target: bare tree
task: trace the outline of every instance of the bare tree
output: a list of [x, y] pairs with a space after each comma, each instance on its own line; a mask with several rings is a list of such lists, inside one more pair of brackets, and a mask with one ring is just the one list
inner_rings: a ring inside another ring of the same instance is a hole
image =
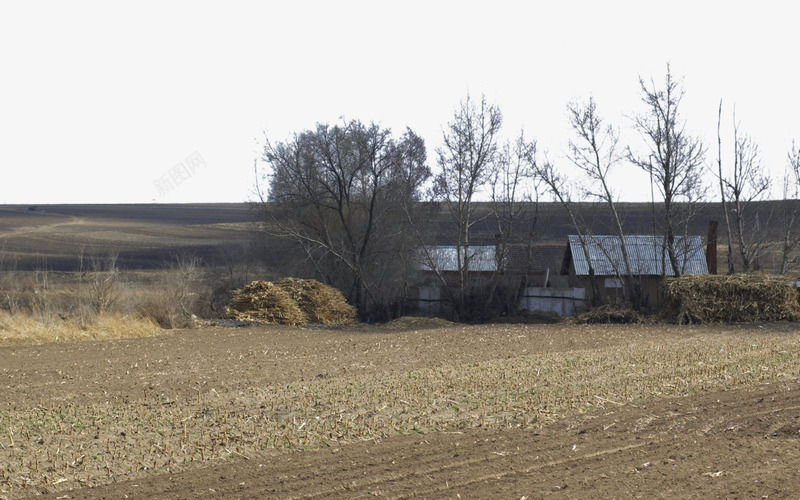
[[765, 197], [771, 186], [771, 179], [761, 166], [759, 148], [753, 139], [740, 133], [740, 125], [736, 120], [734, 111], [734, 136], [733, 161], [730, 168], [724, 168], [722, 158], [721, 118], [722, 112], [722, 101], [720, 101], [717, 132], [718, 138], [718, 153], [717, 168], [714, 174], [718, 179], [722, 207], [725, 219], [727, 243], [728, 273], [732, 274], [737, 270], [733, 250], [735, 246], [744, 272], [757, 269], [760, 255], [765, 245], [767, 235], [766, 224], [762, 227], [759, 212], [751, 218], [748, 209], [750, 204]]
[[[502, 305], [507, 308], [518, 302], [519, 291], [524, 287], [524, 283], [516, 283], [520, 286], [511, 286], [514, 279], [527, 274], [531, 265], [531, 249], [538, 219], [538, 200], [541, 181], [535, 176], [536, 154], [536, 141], [525, 139], [524, 131], [520, 131], [519, 136], [512, 142], [505, 141], [500, 148], [497, 163], [491, 174], [490, 182], [491, 188], [491, 213], [496, 225], [496, 256], [498, 268], [491, 281], [485, 308], [491, 307], [498, 286], [510, 295]], [[510, 277], [506, 271], [504, 264], [509, 256], [511, 245], [524, 241], [528, 256], [524, 269], [513, 269]], [[529, 222], [525, 228], [519, 225], [524, 221]]]
[[600, 299], [599, 290], [590, 254], [588, 248], [588, 232], [587, 225], [582, 222], [580, 216], [574, 208], [571, 196], [570, 188], [565, 177], [556, 168], [551, 162], [545, 160], [544, 162], [535, 164], [535, 171], [536, 175], [550, 191], [557, 202], [564, 208], [579, 239], [584, 256], [588, 266], [588, 272], [590, 285], [589, 296], [590, 304], [594, 306], [598, 305]]
[[760, 162], [758, 145], [749, 137], [740, 135], [738, 122], [734, 127], [734, 160], [731, 171], [721, 179], [723, 183], [735, 224], [736, 243], [744, 272], [749, 272], [758, 266], [758, 259], [763, 248], [767, 234], [766, 227], [762, 227], [758, 213], [750, 219], [748, 207], [752, 202], [763, 198], [771, 186], [771, 179], [765, 172]]
[[536, 174], [536, 161], [537, 144], [535, 140], [527, 140], [522, 130], [514, 142], [504, 142], [497, 166], [494, 170], [491, 180], [491, 198], [492, 212], [497, 225], [497, 237], [500, 247], [515, 239], [517, 231], [522, 231], [518, 224], [522, 220], [529, 221], [524, 231], [524, 237], [529, 243], [534, 237], [539, 216], [538, 203], [541, 187], [541, 180]]
[[104, 255], [97, 253], [90, 254], [89, 260], [91, 275], [89, 282], [89, 303], [94, 312], [102, 314], [108, 311], [116, 302], [119, 298], [120, 293], [118, 287], [119, 274], [118, 261], [118, 255], [114, 250]]
[[497, 235], [500, 242], [508, 242], [513, 238], [517, 222], [527, 214], [529, 206], [523, 203], [532, 201], [537, 198], [538, 180], [534, 175], [534, 169], [536, 161], [536, 140], [527, 141], [522, 131], [514, 142], [505, 142], [500, 149], [496, 168], [491, 172], [490, 180], [492, 213], [497, 225]]
[[470, 263], [471, 228], [477, 221], [474, 209], [475, 196], [490, 180], [498, 158], [498, 134], [502, 124], [502, 114], [498, 106], [487, 103], [484, 95], [477, 104], [469, 95], [460, 104], [443, 133], [443, 145], [437, 149], [437, 161], [439, 170], [434, 179], [434, 197], [442, 202], [454, 226], [458, 281], [454, 298], [457, 307], [462, 308], [468, 295]]
[[797, 230], [798, 214], [800, 208], [797, 201], [800, 196], [800, 148], [793, 142], [788, 157], [787, 167], [784, 175], [782, 209], [782, 241], [781, 262], [779, 271], [781, 275], [785, 274], [788, 270], [789, 263], [797, 260], [796, 250], [800, 242], [800, 235]]
[[184, 320], [188, 320], [192, 317], [197, 294], [198, 282], [202, 280], [204, 272], [202, 259], [198, 256], [179, 252], [174, 257], [174, 262], [165, 263], [166, 268], [170, 270], [169, 287], [169, 291], [172, 300], [182, 316]]
[[[635, 127], [644, 139], [647, 149], [646, 153], [637, 154], [629, 149], [628, 156], [631, 162], [650, 174], [655, 181], [664, 201], [663, 228], [665, 235], [665, 250], [676, 275], [680, 275], [683, 269], [679, 265], [675, 248], [675, 237], [680, 225], [688, 225], [688, 219], [693, 216], [692, 206], [704, 191], [702, 180], [702, 170], [705, 154], [705, 149], [700, 139], [689, 135], [686, 131], [685, 123], [679, 112], [681, 101], [685, 93], [680, 81], [673, 78], [668, 64], [664, 87], [658, 87], [652, 78], [649, 84], [640, 78], [642, 100], [647, 110], [634, 118]], [[690, 210], [684, 214], [684, 220], [680, 220], [681, 215], [677, 211], [677, 202], [683, 202]]]
[[356, 120], [339, 126], [320, 125], [314, 130], [302, 132], [289, 141], [275, 144], [266, 141], [263, 157], [269, 168], [269, 190], [267, 195], [257, 186], [268, 232], [288, 238], [296, 244], [321, 279], [342, 289], [364, 318], [386, 315], [396, 297], [394, 285], [403, 280], [402, 274], [409, 270], [400, 268], [398, 264], [409, 260], [400, 257], [414, 251], [407, 237], [403, 208], [410, 198], [417, 199], [421, 185], [429, 176], [423, 140], [409, 129], [398, 141], [393, 138], [390, 131], [373, 124], [366, 126]]
[[605, 125], [603, 120], [597, 113], [595, 101], [591, 96], [586, 104], [572, 103], [567, 106], [570, 125], [575, 135], [569, 142], [569, 160], [584, 173], [589, 182], [585, 190], [585, 194], [601, 201], [607, 206], [617, 235], [620, 241], [620, 248], [625, 269], [616, 270], [624, 285], [625, 299], [635, 307], [639, 306], [634, 289], [633, 278], [627, 246], [620, 216], [616, 208], [615, 197], [608, 180], [609, 171], [621, 161], [624, 157], [619, 150], [619, 132], [611, 125]]

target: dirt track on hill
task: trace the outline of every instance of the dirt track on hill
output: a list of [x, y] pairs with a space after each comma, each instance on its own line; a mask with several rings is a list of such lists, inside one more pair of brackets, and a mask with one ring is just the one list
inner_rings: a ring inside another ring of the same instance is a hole
[[0, 232], [0, 239], [12, 237], [17, 237], [25, 235], [29, 235], [35, 233], [42, 233], [47, 234], [64, 227], [69, 226], [74, 226], [83, 224], [85, 220], [81, 218], [73, 216], [65, 216], [69, 220], [42, 224], [17, 227], [4, 232]]
[[[228, 452], [208, 460], [115, 473], [80, 488], [73, 482], [52, 481], [48, 486], [0, 492], [0, 499], [43, 494], [50, 498], [316, 498], [393, 497], [460, 498], [620, 497], [703, 498], [715, 497], [780, 498], [796, 496], [800, 486], [800, 386], [795, 376], [781, 376], [774, 382], [705, 390], [672, 397], [651, 397], [626, 403], [597, 397], [589, 411], [578, 408], [562, 418], [506, 428], [495, 426], [454, 428], [447, 431], [392, 433], [363, 440], [348, 438], [316, 450], [272, 449]], [[257, 387], [315, 383], [365, 375], [375, 380], [439, 366], [462, 365], [496, 360], [513, 364], [530, 354], [565, 353], [591, 357], [596, 350], [626, 349], [655, 342], [665, 346], [693, 339], [723, 338], [754, 345], [767, 339], [800, 338], [798, 324], [766, 326], [712, 327], [567, 326], [563, 325], [454, 327], [437, 330], [393, 331], [371, 328], [332, 330], [281, 328], [203, 328], [152, 338], [0, 348], [0, 415], [41, 409], [114, 406], [191, 404], [194, 416], [208, 413], [196, 402], [200, 397], [225, 399]], [[114, 437], [98, 424], [102, 449], [113, 445]], [[8, 430], [0, 433], [0, 456], [11, 451]], [[19, 454], [24, 440], [18, 427], [14, 434]], [[93, 445], [92, 433], [85, 435], [87, 450]], [[31, 434], [28, 445], [35, 448], [37, 437]], [[129, 429], [128, 444], [139, 434]], [[21, 461], [30, 467], [32, 454]]]

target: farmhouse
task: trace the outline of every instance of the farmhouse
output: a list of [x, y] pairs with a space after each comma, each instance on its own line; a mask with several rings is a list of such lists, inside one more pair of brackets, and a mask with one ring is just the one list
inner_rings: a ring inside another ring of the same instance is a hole
[[[580, 236], [570, 234], [560, 274], [567, 276], [569, 283], [586, 289], [590, 288], [590, 267], [593, 271], [601, 300], [608, 300], [622, 296], [622, 282], [620, 277], [625, 274], [625, 268], [620, 237], [612, 235], [585, 236], [582, 243]], [[627, 235], [625, 241], [635, 286], [640, 287], [644, 304], [655, 310], [660, 304], [662, 299], [660, 286], [664, 277], [676, 275], [665, 249], [663, 237], [650, 235]], [[688, 236], [675, 238], [675, 248], [680, 274], [697, 275], [709, 272], [700, 236]]]

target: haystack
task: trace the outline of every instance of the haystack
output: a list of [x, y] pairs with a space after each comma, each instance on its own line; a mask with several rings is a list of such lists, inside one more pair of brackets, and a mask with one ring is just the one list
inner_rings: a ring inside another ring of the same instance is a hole
[[332, 326], [348, 325], [357, 323], [355, 309], [347, 303], [341, 293], [336, 289], [313, 280], [301, 280], [286, 278], [276, 283], [260, 281], [256, 281], [233, 292], [233, 299], [226, 315], [228, 318], [244, 321], [290, 325], [317, 324]]
[[272, 324], [299, 325], [304, 324], [308, 321], [299, 306], [286, 291], [270, 282], [255, 281], [239, 289], [234, 290], [231, 305], [226, 311], [226, 316], [231, 319]]
[[637, 324], [645, 322], [645, 318], [635, 311], [630, 306], [614, 304], [605, 304], [593, 308], [586, 312], [575, 317], [572, 321], [578, 324]]
[[669, 278], [665, 280], [665, 315], [671, 320], [681, 323], [736, 323], [796, 320], [800, 317], [800, 305], [797, 288], [791, 284], [788, 278], [763, 274], [735, 274], [730, 276], [714, 275], [688, 275], [677, 278]]
[[275, 284], [286, 292], [298, 305], [307, 318], [308, 323], [332, 326], [356, 324], [356, 310], [348, 304], [339, 290], [314, 280], [308, 280], [289, 278], [284, 278]]

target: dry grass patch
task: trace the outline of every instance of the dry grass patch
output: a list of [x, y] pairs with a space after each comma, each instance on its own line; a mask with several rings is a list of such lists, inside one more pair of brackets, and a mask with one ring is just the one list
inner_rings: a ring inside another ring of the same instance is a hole
[[153, 320], [132, 315], [112, 314], [105, 314], [94, 316], [90, 319], [77, 317], [63, 319], [59, 318], [47, 320], [37, 318], [31, 315], [15, 314], [0, 312], [0, 345], [37, 344], [52, 342], [64, 342], [86, 340], [99, 340], [153, 336], [164, 332]]
[[568, 322], [579, 324], [637, 324], [646, 322], [644, 317], [627, 305], [613, 304], [606, 304], [594, 308], [577, 316], [566, 318]]

